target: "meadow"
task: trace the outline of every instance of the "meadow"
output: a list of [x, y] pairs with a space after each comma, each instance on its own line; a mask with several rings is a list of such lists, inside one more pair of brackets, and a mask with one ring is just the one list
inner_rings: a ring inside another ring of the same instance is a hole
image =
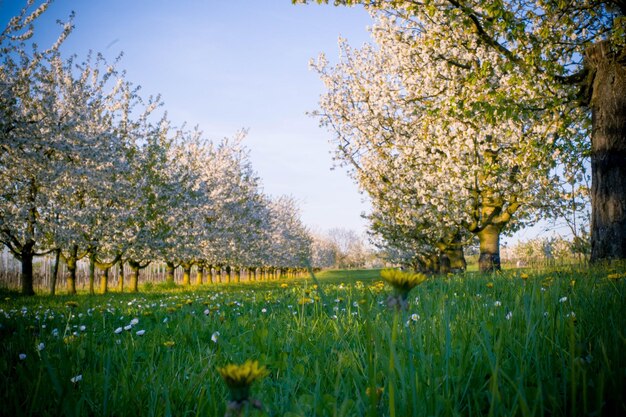
[[227, 412], [228, 390], [217, 369], [225, 365], [254, 359], [267, 368], [269, 374], [252, 385], [252, 394], [262, 409], [245, 409], [242, 415], [277, 416], [508, 416], [625, 415], [626, 380], [626, 274], [623, 269], [569, 267], [561, 270], [528, 272], [512, 271], [491, 275], [469, 273], [430, 278], [410, 292], [408, 309], [400, 310], [386, 306], [390, 290], [381, 280], [379, 271], [329, 271], [318, 274], [319, 287], [311, 278], [169, 289], [154, 286], [139, 294], [120, 293], [24, 297], [4, 291], [0, 304], [0, 414], [7, 416], [222, 416]]

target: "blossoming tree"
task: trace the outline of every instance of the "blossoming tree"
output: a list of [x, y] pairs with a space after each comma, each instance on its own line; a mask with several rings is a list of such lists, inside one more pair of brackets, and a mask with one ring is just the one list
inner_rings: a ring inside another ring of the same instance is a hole
[[[541, 116], [553, 120], [576, 113], [577, 127], [560, 131], [559, 138], [566, 143], [584, 129], [583, 124], [591, 122], [592, 210], [591, 232], [592, 244], [591, 260], [620, 259], [626, 258], [626, 166], [624, 150], [626, 146], [626, 97], [623, 93], [626, 77], [623, 57], [626, 50], [626, 3], [620, 0], [563, 2], [535, 0], [482, 1], [474, 0], [447, 0], [405, 1], [385, 0], [378, 1], [338, 0], [334, 4], [364, 4], [374, 12], [398, 19], [399, 26], [407, 28], [422, 27], [439, 34], [432, 42], [439, 54], [432, 56], [452, 65], [466, 65], [467, 61], [452, 59], [447, 53], [450, 42], [457, 41], [456, 47], [462, 47], [467, 55], [482, 65], [470, 68], [475, 75], [474, 80], [479, 80], [492, 73], [490, 67], [498, 66], [519, 80], [523, 89], [502, 94], [496, 102], [503, 111], [520, 106], [516, 99], [522, 98], [522, 103], [529, 103], [522, 96], [528, 87], [543, 98], [536, 107], [530, 105], [528, 112], [537, 111]], [[498, 61], [487, 60], [482, 54], [488, 49]], [[466, 107], [462, 98], [459, 103], [465, 111], [476, 112], [476, 108]], [[410, 37], [417, 48], [421, 48], [420, 37]], [[307, 3], [307, 0], [296, 0], [295, 3]]]

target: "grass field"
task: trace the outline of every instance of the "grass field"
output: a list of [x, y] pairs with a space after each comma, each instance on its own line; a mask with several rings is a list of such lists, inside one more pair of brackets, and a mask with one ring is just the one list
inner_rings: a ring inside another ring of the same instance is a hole
[[262, 410], [245, 409], [243, 415], [280, 416], [505, 416], [626, 415], [626, 298], [626, 275], [623, 270], [573, 269], [529, 274], [510, 272], [492, 276], [473, 274], [430, 278], [410, 293], [408, 310], [396, 312], [385, 305], [390, 291], [380, 280], [379, 271], [331, 271], [318, 274], [319, 286], [306, 279], [207, 286], [201, 288], [164, 290], [157, 288], [138, 294], [21, 297], [4, 292], [0, 306], [0, 414], [8, 416], [83, 415], [106, 416], [224, 416], [229, 393], [216, 368], [254, 358], [270, 372], [252, 386], [252, 396], [262, 403]]

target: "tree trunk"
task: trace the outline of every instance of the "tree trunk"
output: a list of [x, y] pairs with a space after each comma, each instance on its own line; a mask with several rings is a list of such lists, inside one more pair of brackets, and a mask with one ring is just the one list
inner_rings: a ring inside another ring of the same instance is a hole
[[500, 227], [491, 224], [484, 227], [477, 235], [479, 239], [480, 245], [479, 268], [480, 272], [492, 272], [501, 270], [501, 267], [499, 251]]
[[124, 286], [124, 263], [121, 259], [119, 265], [119, 273], [118, 290], [121, 294], [123, 292]]
[[166, 284], [170, 285], [174, 285], [175, 284], [174, 275], [175, 266], [173, 262], [167, 261], [166, 262]]
[[90, 254], [89, 257], [89, 294], [92, 295], [95, 293], [95, 276], [96, 258], [95, 254]]
[[198, 263], [197, 265], [196, 284], [197, 285], [202, 285], [204, 280], [204, 272], [205, 268], [203, 263]]
[[100, 283], [100, 293], [105, 295], [108, 291], [108, 282], [109, 272], [110, 268], [104, 268], [102, 272]]
[[240, 267], [235, 267], [234, 270], [234, 279], [236, 283], [239, 283], [241, 280], [241, 271]]
[[131, 269], [130, 282], [130, 291], [133, 292], [138, 292], [138, 282], [139, 278], [140, 264], [137, 262], [130, 260], [128, 262]]
[[222, 273], [222, 270], [220, 265], [217, 265], [215, 268], [215, 283], [221, 283], [222, 281], [221, 277]]
[[33, 265], [34, 251], [35, 241], [30, 240], [22, 247], [21, 254], [21, 293], [24, 295], [34, 295], [33, 276]]
[[68, 294], [76, 294], [76, 276], [78, 256], [78, 245], [73, 245], [70, 251], [69, 256], [64, 257], [67, 267], [68, 271], [67, 284], [66, 283]]
[[[626, 259], [626, 66], [619, 60], [618, 53], [613, 51], [609, 42], [603, 41], [592, 46], [585, 52], [585, 63], [593, 75], [590, 101], [592, 112], [592, 125], [591, 156], [592, 178], [591, 196], [592, 208], [591, 231], [591, 262], [618, 259]], [[620, 51], [622, 56], [625, 51]]]
[[67, 260], [68, 275], [67, 280], [67, 290], [69, 294], [76, 294], [76, 272], [77, 268], [76, 261], [75, 258], [73, 261]]
[[226, 271], [226, 282], [229, 283], [231, 282], [231, 269], [230, 265], [227, 265], [225, 269]]
[[182, 262], [181, 265], [183, 269], [183, 285], [187, 286], [191, 285], [190, 284], [191, 269], [193, 264], [192, 262]]
[[451, 263], [449, 257], [445, 254], [447, 253], [441, 253], [439, 257], [439, 272], [443, 274], [447, 274], [447, 273], [451, 272]]
[[451, 272], [460, 272], [465, 271], [467, 266], [463, 251], [463, 245], [456, 245], [446, 249], [444, 252], [450, 262], [450, 268]]
[[50, 293], [51, 295], [55, 295], [56, 291], [56, 287], [59, 267], [59, 264], [61, 256], [61, 250], [59, 249], [54, 250], [55, 255], [55, 259], [53, 268], [51, 274], [50, 289]]
[[207, 282], [208, 284], [212, 284], [214, 283], [213, 272], [213, 266], [211, 265], [207, 265], [205, 269], [207, 277]]

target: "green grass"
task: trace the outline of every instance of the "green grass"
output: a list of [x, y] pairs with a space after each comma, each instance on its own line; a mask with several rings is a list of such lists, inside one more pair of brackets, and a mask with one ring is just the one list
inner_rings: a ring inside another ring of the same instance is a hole
[[[409, 309], [400, 313], [395, 342], [391, 344], [394, 313], [385, 306], [389, 289], [380, 284], [379, 271], [328, 271], [317, 274], [320, 289], [308, 278], [276, 282], [230, 284], [188, 289], [178, 288], [137, 294], [20, 297], [6, 292], [0, 305], [0, 414], [5, 415], [220, 416], [225, 414], [228, 393], [215, 368], [227, 363], [258, 359], [271, 373], [252, 388], [253, 396], [263, 403], [264, 412], [250, 411], [250, 415], [287, 416], [369, 416], [390, 415], [388, 387], [393, 380], [396, 416], [502, 416], [623, 415], [626, 411], [622, 393], [626, 391], [626, 279], [608, 280], [609, 270], [568, 270], [532, 273], [524, 282], [516, 271], [495, 276], [472, 274], [431, 278], [411, 292]], [[136, 318], [138, 322], [129, 330], [122, 329]], [[66, 301], [77, 301], [78, 307], [66, 307]], [[82, 381], [70, 381], [81, 374]], [[217, 344], [211, 340], [218, 331]]]

